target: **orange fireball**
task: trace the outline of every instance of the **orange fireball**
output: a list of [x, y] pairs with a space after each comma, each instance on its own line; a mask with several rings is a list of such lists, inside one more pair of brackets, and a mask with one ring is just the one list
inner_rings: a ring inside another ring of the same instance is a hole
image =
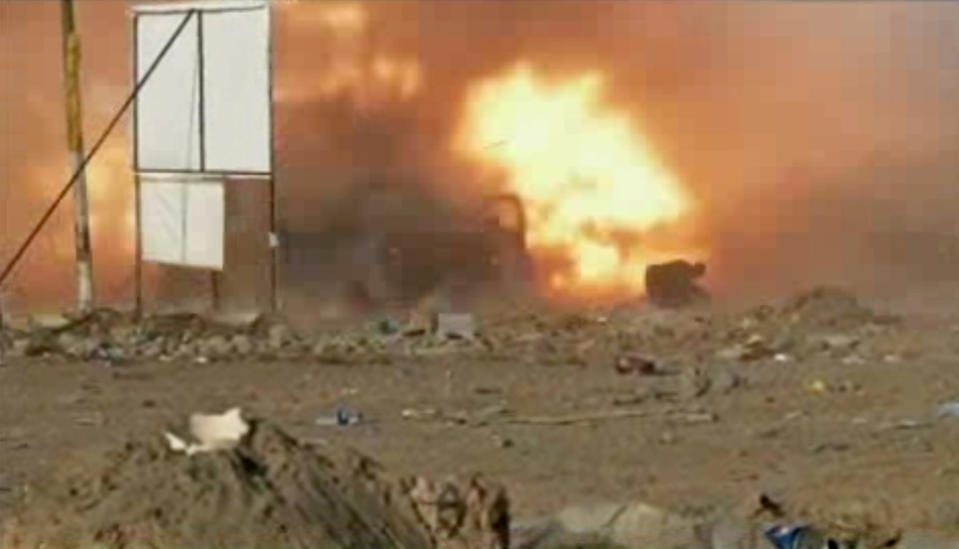
[[510, 190], [522, 198], [528, 211], [528, 240], [533, 253], [541, 258], [563, 256], [566, 267], [552, 269], [549, 278], [553, 288], [567, 294], [583, 295], [622, 290], [634, 293], [642, 290], [645, 265], [668, 258], [673, 251], [655, 248], [651, 231], [665, 229], [689, 216], [694, 206], [676, 177], [659, 160], [629, 114], [612, 110], [603, 104], [604, 79], [600, 73], [591, 72], [563, 81], [550, 81], [523, 63], [503, 75], [478, 82], [469, 90], [463, 120], [455, 140], [455, 148], [469, 158], [502, 173]]

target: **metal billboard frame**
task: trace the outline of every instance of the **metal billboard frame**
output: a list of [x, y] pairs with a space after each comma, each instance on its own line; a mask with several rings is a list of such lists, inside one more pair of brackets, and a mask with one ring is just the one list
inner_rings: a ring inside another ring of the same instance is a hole
[[[144, 4], [131, 7], [133, 33], [132, 54], [132, 73], [134, 86], [138, 83], [139, 71], [140, 18], [154, 14], [184, 14], [183, 25], [187, 23], [186, 19], [196, 16], [198, 79], [198, 97], [200, 170], [154, 169], [144, 168], [140, 165], [139, 142], [139, 100], [134, 100], [132, 120], [133, 152], [132, 169], [134, 177], [136, 241], [135, 246], [135, 306], [138, 313], [143, 311], [142, 265], [141, 176], [188, 176], [200, 178], [215, 177], [222, 179], [225, 186], [229, 179], [267, 179], [269, 187], [269, 232], [267, 236], [270, 250], [270, 271], [269, 278], [271, 310], [278, 309], [277, 292], [277, 244], [275, 116], [275, 87], [274, 70], [275, 44], [274, 40], [275, 20], [272, 4], [265, 0], [201, 0], [190, 2], [174, 2], [162, 4]], [[266, 10], [267, 24], [268, 125], [269, 133], [269, 169], [265, 171], [252, 171], [206, 170], [205, 133], [206, 129], [205, 104], [205, 58], [203, 34], [203, 12], [209, 13]], [[217, 272], [211, 270], [211, 289], [215, 308], [217, 304], [218, 289]]]

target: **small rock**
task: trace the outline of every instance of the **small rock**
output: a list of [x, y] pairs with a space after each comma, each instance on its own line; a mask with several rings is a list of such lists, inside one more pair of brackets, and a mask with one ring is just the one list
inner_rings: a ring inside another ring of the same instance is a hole
[[610, 527], [609, 541], [624, 547], [665, 548], [693, 547], [699, 545], [699, 525], [697, 521], [653, 507], [643, 503], [636, 503], [625, 506], [614, 518]]
[[77, 342], [78, 338], [69, 333], [65, 332], [58, 335], [56, 339], [56, 344], [64, 353], [68, 354], [72, 354], [73, 349]]
[[319, 341], [312, 346], [311, 353], [314, 357], [320, 357], [325, 356], [330, 349], [331, 345], [327, 342], [323, 341]]
[[937, 412], [937, 416], [940, 418], [959, 418], [959, 401], [952, 402], [946, 403], [940, 406]]
[[828, 393], [829, 389], [827, 385], [823, 380], [818, 379], [813, 381], [808, 384], [807, 389], [811, 392], [819, 394], [823, 394]]
[[232, 337], [231, 342], [234, 351], [238, 354], [244, 356], [250, 355], [254, 350], [254, 346], [249, 337], [242, 334], [237, 334]]
[[126, 324], [127, 325], [119, 325], [111, 327], [109, 331], [110, 339], [119, 344], [127, 343], [128, 342], [135, 338], [136, 330], [134, 326]]
[[192, 343], [185, 342], [176, 346], [172, 352], [168, 353], [172, 355], [177, 358], [187, 358], [195, 355], [196, 353], [201, 351], [196, 344]]
[[500, 448], [510, 448], [514, 446], [513, 442], [510, 438], [506, 437], [496, 434], [494, 434], [492, 438], [495, 445]]
[[750, 362], [764, 359], [775, 355], [778, 353], [767, 344], [762, 336], [754, 334], [743, 343], [739, 343], [719, 351], [716, 356], [721, 359], [726, 360], [745, 361]]
[[855, 337], [843, 334], [834, 334], [825, 336], [821, 339], [821, 343], [828, 349], [845, 350], [851, 349], [855, 347], [859, 344], [859, 339]]
[[282, 324], [273, 324], [268, 331], [268, 345], [273, 350], [279, 350], [292, 340], [292, 332], [288, 327]]
[[30, 340], [26, 338], [15, 338], [11, 345], [6, 351], [8, 356], [13, 357], [20, 357], [25, 356], [30, 345]]
[[708, 392], [712, 385], [712, 381], [709, 375], [703, 370], [699, 368], [693, 367], [687, 369], [682, 372], [679, 382], [679, 397], [683, 399], [693, 399], [702, 396]]
[[139, 354], [146, 358], [155, 358], [163, 354], [163, 341], [151, 341], [139, 347]]
[[213, 336], [203, 341], [200, 347], [201, 354], [211, 357], [224, 357], [230, 355], [233, 348], [229, 340], [228, 340], [223, 336]]
[[704, 423], [714, 423], [719, 420], [719, 416], [712, 412], [694, 411], [690, 411], [686, 412], [680, 412], [670, 417], [677, 420], [681, 423], [690, 425]]
[[619, 374], [628, 374], [651, 375], [657, 373], [656, 363], [652, 360], [643, 357], [638, 355], [628, 355], [617, 358], [614, 367], [615, 371]]
[[743, 378], [732, 372], [725, 370], [718, 370], [714, 376], [712, 383], [716, 390], [724, 394], [727, 394], [733, 390], [744, 385], [745, 383]]
[[466, 313], [438, 313], [433, 318], [433, 332], [440, 337], [445, 337], [463, 339], [475, 339], [477, 330], [475, 318], [472, 314]]

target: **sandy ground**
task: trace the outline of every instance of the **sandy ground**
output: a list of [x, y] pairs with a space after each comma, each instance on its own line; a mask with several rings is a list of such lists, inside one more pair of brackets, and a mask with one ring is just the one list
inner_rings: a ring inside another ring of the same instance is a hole
[[[0, 514], [25, 480], [67, 463], [73, 452], [89, 452], [121, 445], [129, 432], [161, 429], [163, 421], [195, 411], [217, 412], [236, 405], [273, 420], [300, 437], [325, 444], [350, 446], [375, 457], [395, 473], [457, 474], [478, 471], [508, 483], [516, 514], [525, 517], [553, 512], [567, 504], [609, 500], [638, 500], [676, 508], [727, 505], [762, 490], [814, 516], [855, 516], [911, 528], [959, 529], [959, 417], [935, 418], [940, 404], [959, 399], [959, 334], [949, 320], [925, 320], [915, 317], [875, 344], [900, 351], [881, 359], [821, 355], [787, 362], [708, 359], [688, 333], [666, 333], [649, 348], [663, 375], [618, 374], [609, 359], [611, 349], [596, 349], [596, 359], [561, 361], [495, 354], [484, 358], [454, 354], [392, 359], [388, 363], [323, 364], [315, 360], [144, 363], [116, 366], [51, 357], [10, 359], [0, 370]], [[643, 415], [558, 425], [501, 423], [504, 417], [589, 415], [627, 409]], [[690, 364], [714, 383], [706, 393], [665, 396], [661, 389], [685, 378]], [[365, 422], [348, 427], [318, 426], [316, 418], [330, 415], [340, 404], [362, 412]], [[455, 422], [403, 418], [403, 410], [431, 410], [489, 421]], [[486, 412], [506, 408], [508, 414], [483, 416]]]

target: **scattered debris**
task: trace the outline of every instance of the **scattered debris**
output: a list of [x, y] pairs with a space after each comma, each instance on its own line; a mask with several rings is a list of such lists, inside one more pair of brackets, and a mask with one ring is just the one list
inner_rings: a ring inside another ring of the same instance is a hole
[[786, 526], [780, 525], [769, 528], [765, 533], [768, 540], [774, 545], [776, 549], [797, 549], [829, 547], [834, 547], [839, 549], [839, 545], [834, 542], [830, 542], [827, 546], [827, 541], [824, 536], [810, 526]]
[[695, 367], [684, 369], [679, 378], [680, 383], [678, 392], [680, 398], [688, 400], [697, 398], [706, 394], [712, 386], [712, 380], [708, 373], [703, 369]]
[[645, 417], [652, 413], [648, 410], [634, 410], [613, 410], [597, 412], [585, 414], [576, 414], [560, 416], [517, 416], [506, 419], [502, 422], [512, 424], [543, 425], [568, 425], [627, 418]]
[[746, 385], [746, 379], [743, 377], [733, 372], [724, 369], [720, 369], [713, 375], [711, 383], [713, 387], [719, 392], [723, 394], [727, 394], [736, 389]]
[[908, 419], [907, 419], [905, 420], [901, 420], [894, 422], [881, 424], [878, 428], [879, 431], [898, 430], [907, 430], [927, 428], [932, 426], [932, 422]]
[[815, 379], [807, 384], [807, 391], [818, 394], [835, 393], [854, 393], [860, 391], [860, 385], [848, 380], [835, 383], [828, 383], [821, 379]]
[[511, 534], [515, 549], [534, 549], [588, 547], [658, 548], [705, 547], [702, 536], [707, 524], [700, 518], [664, 510], [641, 502], [624, 504], [602, 503], [567, 507], [552, 517], [515, 525]]
[[717, 358], [724, 360], [752, 362], [782, 355], [779, 351], [768, 345], [763, 337], [758, 334], [752, 334], [745, 341], [733, 345], [717, 352]]
[[651, 375], [658, 373], [657, 366], [653, 360], [637, 355], [625, 355], [617, 358], [614, 365], [615, 371], [620, 374], [628, 374]]
[[348, 426], [357, 425], [365, 420], [360, 412], [354, 411], [342, 407], [337, 409], [332, 416], [321, 416], [315, 420], [315, 424], [321, 426]]
[[939, 418], [959, 418], [959, 401], [952, 401], [954, 402], [949, 402], [942, 405], [938, 408], [937, 414]]
[[508, 415], [509, 411], [506, 406], [497, 404], [472, 412], [461, 411], [449, 413], [431, 408], [421, 409], [405, 409], [401, 411], [401, 417], [406, 420], [414, 421], [435, 422], [445, 423], [453, 425], [467, 425], [476, 427], [490, 424], [495, 417]]
[[828, 392], [828, 388], [825, 382], [821, 380], [817, 379], [810, 383], [806, 388], [811, 392], [822, 394]]
[[828, 350], [834, 350], [847, 351], [853, 349], [859, 345], [860, 341], [857, 337], [844, 334], [833, 334], [822, 337], [820, 340], [823, 347]]
[[198, 453], [226, 450], [234, 448], [249, 431], [249, 424], [242, 419], [240, 408], [233, 408], [221, 414], [192, 414], [189, 419], [189, 432], [195, 441], [189, 442], [172, 433], [165, 431], [164, 435], [171, 450], [191, 455]]
[[440, 337], [446, 338], [467, 339], [475, 339], [477, 330], [475, 319], [473, 315], [466, 313], [438, 313], [433, 318], [433, 324], [432, 329], [433, 333]]
[[419, 520], [428, 530], [432, 546], [438, 549], [510, 549], [510, 505], [504, 488], [500, 485], [487, 482], [477, 476], [462, 480], [450, 480], [435, 482], [423, 477], [417, 477], [405, 483], [404, 490]]
[[711, 412], [701, 411], [675, 411], [669, 414], [669, 419], [685, 424], [714, 423], [720, 419], [717, 414]]

